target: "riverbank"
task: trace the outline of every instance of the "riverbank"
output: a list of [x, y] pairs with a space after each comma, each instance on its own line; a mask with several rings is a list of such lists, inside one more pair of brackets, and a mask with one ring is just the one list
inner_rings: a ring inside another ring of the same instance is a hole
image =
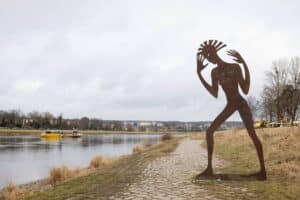
[[19, 136], [32, 135], [36, 135], [36, 136], [41, 134], [43, 131], [44, 130], [28, 129], [12, 129], [4, 128], [0, 128], [0, 136]]
[[[164, 131], [152, 132], [154, 131], [125, 131], [99, 130], [80, 130], [81, 135], [82, 134], [91, 135], [95, 135], [100, 134], [98, 135], [107, 134], [150, 134], [148, 135], [155, 134], [164, 134], [170, 132], [172, 132], [172, 134], [184, 134], [184, 132]], [[27, 136], [25, 135], [34, 136], [41, 136], [39, 135], [45, 131], [46, 130], [32, 129], [14, 129], [0, 128], [0, 136]]]
[[79, 199], [83, 197], [88, 198], [94, 198], [94, 197], [106, 199], [107, 197], [111, 196], [116, 193], [121, 191], [128, 186], [128, 184], [138, 181], [139, 175], [148, 163], [157, 158], [167, 155], [175, 149], [181, 138], [176, 137], [176, 138], [152, 146], [147, 148], [143, 151], [129, 156], [123, 156], [115, 162], [108, 166], [102, 166], [94, 172], [86, 176], [82, 176], [69, 179], [58, 184], [43, 191], [30, 194], [30, 190], [29, 190], [25, 199], [64, 199], [72, 197], [75, 199]]
[[[221, 199], [242, 199], [246, 200], [255, 199], [262, 199], [266, 200], [277, 199], [291, 199], [295, 200], [300, 198], [300, 129], [295, 127], [296, 128], [279, 128], [257, 129], [257, 133], [263, 144], [266, 168], [268, 177], [267, 181], [246, 180], [242, 181], [233, 179], [232, 180], [224, 181], [213, 180], [197, 183], [200, 187], [204, 187]], [[256, 172], [259, 170], [258, 160], [256, 154], [254, 146], [247, 133], [245, 130], [230, 130], [232, 131], [217, 132], [215, 135], [215, 155], [224, 159], [230, 163], [230, 164], [221, 168], [216, 168], [217, 172], [228, 174], [246, 174]], [[230, 192], [233, 194], [226, 197], [224, 194]], [[203, 139], [202, 135], [199, 139]], [[244, 195], [248, 193], [252, 195]]]
[[[47, 140], [43, 139], [38, 136], [0, 136], [0, 158], [1, 162], [0, 169], [0, 189], [5, 186], [11, 181], [18, 184], [21, 183], [25, 183], [41, 179], [47, 176], [51, 167], [65, 165], [72, 168], [79, 167], [87, 167], [90, 161], [94, 156], [99, 154], [108, 157], [115, 157], [125, 155], [130, 155], [135, 145], [142, 144], [149, 145], [154, 144], [161, 140], [162, 136], [160, 135], [146, 135], [110, 134], [106, 134], [104, 135], [85, 135], [81, 138], [66, 138], [54, 140]], [[20, 166], [22, 166], [22, 170], [20, 170]]]

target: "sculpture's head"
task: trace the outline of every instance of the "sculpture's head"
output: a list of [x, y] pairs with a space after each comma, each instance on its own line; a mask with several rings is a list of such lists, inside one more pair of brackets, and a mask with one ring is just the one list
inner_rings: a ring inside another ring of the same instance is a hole
[[199, 50], [200, 55], [204, 56], [208, 61], [214, 64], [216, 64], [220, 59], [218, 55], [217, 54], [218, 51], [223, 48], [227, 46], [220, 41], [216, 40], [208, 40], [210, 41], [206, 41], [201, 44]]

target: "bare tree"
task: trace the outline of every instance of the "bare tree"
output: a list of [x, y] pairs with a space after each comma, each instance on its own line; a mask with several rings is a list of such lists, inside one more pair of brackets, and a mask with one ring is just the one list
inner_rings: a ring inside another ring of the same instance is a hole
[[267, 83], [264, 87], [264, 92], [272, 93], [271, 94], [271, 96], [267, 95], [267, 98], [272, 97], [269, 99], [262, 100], [264, 101], [262, 102], [270, 104], [267, 106], [270, 106], [272, 101], [275, 106], [276, 120], [279, 121], [283, 120], [284, 114], [284, 112], [282, 104], [282, 100], [281, 95], [287, 83], [288, 79], [288, 64], [287, 60], [281, 59], [283, 60], [274, 61], [272, 64], [272, 68], [271, 70], [266, 72], [267, 79]]
[[79, 129], [84, 130], [88, 129], [89, 127], [89, 122], [90, 122], [89, 118], [85, 117], [82, 117], [79, 121]]
[[112, 122], [113, 126], [113, 130], [120, 131], [124, 130], [123, 129], [123, 123], [120, 121], [115, 120]]
[[63, 116], [61, 113], [57, 118], [57, 126], [56, 124], [57, 128], [62, 129], [63, 129], [64, 125], [64, 121]]
[[298, 57], [293, 57], [290, 62], [290, 66], [288, 71], [289, 73], [289, 84], [292, 86], [288, 87], [287, 93], [288, 93], [286, 100], [287, 98], [288, 102], [287, 106], [289, 107], [288, 112], [289, 117], [292, 123], [296, 120], [298, 110], [300, 102], [300, 58]]
[[275, 103], [275, 97], [273, 96], [273, 92], [272, 88], [265, 86], [265, 88], [263, 90], [262, 96], [261, 111], [264, 116], [266, 120], [271, 121], [273, 121], [275, 116], [275, 112], [276, 108]]
[[29, 113], [28, 112], [28, 117], [32, 120], [30, 124], [31, 127], [33, 128], [37, 128], [37, 129], [42, 127], [42, 119], [41, 114], [37, 111], [33, 111]]
[[100, 130], [102, 127], [102, 123], [103, 123], [101, 119], [93, 118], [94, 119], [90, 119], [89, 122], [90, 126], [89, 124], [89, 129]]
[[272, 63], [272, 69], [266, 73], [267, 78], [267, 82], [264, 87], [262, 95], [262, 108], [267, 119], [268, 117], [270, 121], [273, 121], [275, 114], [277, 122], [284, 120], [293, 123], [293, 121], [297, 120], [299, 114], [300, 94], [300, 57], [292, 57], [289, 62], [286, 60], [279, 60]]
[[41, 114], [42, 127], [45, 128], [50, 128], [51, 126], [51, 120], [55, 119], [54, 118], [54, 116], [49, 112], [45, 112]]

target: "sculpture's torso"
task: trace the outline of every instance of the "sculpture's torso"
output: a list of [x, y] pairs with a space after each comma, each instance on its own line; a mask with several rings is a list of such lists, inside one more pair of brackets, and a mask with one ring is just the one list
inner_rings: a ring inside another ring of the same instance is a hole
[[239, 72], [239, 65], [235, 64], [226, 64], [223, 66], [217, 66], [213, 71], [215, 79], [216, 78], [217, 78], [218, 82], [221, 86], [222, 87], [227, 98], [228, 102], [234, 100], [236, 101], [238, 98], [239, 100], [243, 99], [239, 92], [238, 88], [239, 84], [239, 79], [242, 78], [240, 73]]

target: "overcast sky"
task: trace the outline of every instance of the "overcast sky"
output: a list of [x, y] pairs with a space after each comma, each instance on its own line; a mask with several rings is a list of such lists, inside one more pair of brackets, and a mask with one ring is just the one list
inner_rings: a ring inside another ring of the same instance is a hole
[[[248, 64], [251, 75], [250, 95], [259, 97], [265, 78], [264, 71], [269, 70], [273, 60], [295, 56], [300, 56], [300, 0], [282, 1], [263, 1], [259, 0], [243, 1], [210, 1], [142, 0], [96, 1], [86, 0], [0, 0], [0, 93], [0, 110], [19, 109], [27, 113], [33, 110], [53, 112], [56, 116], [62, 112], [65, 118], [88, 116], [106, 119], [167, 120], [183, 120], [188, 121], [213, 120], [227, 103], [221, 90], [218, 99], [213, 98], [202, 86], [196, 74], [196, 50], [201, 42], [208, 39], [218, 39], [229, 45], [219, 53], [227, 61], [233, 61], [224, 53], [231, 48], [240, 52]], [[209, 66], [204, 73], [209, 76], [213, 66]], [[230, 119], [239, 121], [239, 115], [235, 114]]]

